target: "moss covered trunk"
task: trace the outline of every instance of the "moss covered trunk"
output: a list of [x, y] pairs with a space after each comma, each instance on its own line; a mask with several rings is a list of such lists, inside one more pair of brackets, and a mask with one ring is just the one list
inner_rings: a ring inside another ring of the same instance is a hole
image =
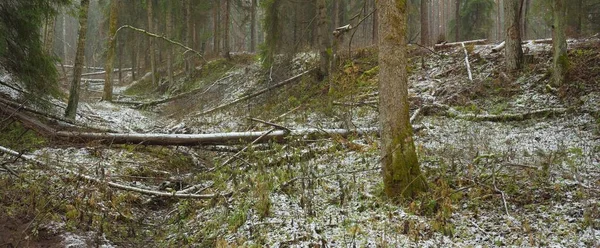
[[421, 173], [412, 135], [412, 130], [409, 119], [408, 92], [407, 61], [406, 51], [407, 13], [405, 0], [378, 0], [377, 4], [379, 19], [379, 58], [380, 72], [379, 77], [380, 113], [382, 148], [382, 156], [384, 184], [386, 195], [391, 198], [412, 197], [427, 189], [427, 185]]
[[114, 61], [116, 46], [116, 36], [118, 12], [118, 0], [111, 0], [110, 10], [109, 25], [109, 36], [107, 48], [107, 56], [105, 68], [105, 81], [103, 93], [103, 100], [108, 101], [112, 101], [113, 97], [112, 95], [113, 91], [112, 78], [111, 78], [113, 71]]
[[72, 119], [75, 119], [78, 106], [80, 88], [81, 76], [84, 62], [85, 42], [87, 30], [87, 20], [89, 5], [89, 0], [81, 0], [80, 8], [79, 13], [79, 26], [77, 47], [76, 54], [73, 71], [73, 79], [71, 85], [69, 96], [68, 103], [65, 113], [65, 117]]
[[566, 22], [566, 0], [554, 0], [553, 16], [554, 22], [552, 31], [553, 45], [553, 73], [552, 84], [555, 86], [560, 86], [564, 83], [566, 75], [568, 63], [567, 52], [567, 47], [565, 30]]

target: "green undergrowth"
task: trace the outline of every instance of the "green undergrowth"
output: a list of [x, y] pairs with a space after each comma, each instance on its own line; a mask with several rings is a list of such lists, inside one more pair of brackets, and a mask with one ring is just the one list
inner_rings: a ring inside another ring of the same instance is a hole
[[0, 145], [4, 146], [11, 149], [21, 151], [32, 151], [45, 146], [47, 144], [47, 140], [43, 137], [39, 135], [34, 131], [25, 127], [19, 122], [7, 120], [0, 128]]

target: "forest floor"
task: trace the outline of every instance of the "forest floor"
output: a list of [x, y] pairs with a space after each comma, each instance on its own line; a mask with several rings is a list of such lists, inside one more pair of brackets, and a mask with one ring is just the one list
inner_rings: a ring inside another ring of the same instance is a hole
[[[503, 53], [492, 53], [492, 45], [466, 46], [474, 80], [468, 80], [463, 48], [453, 47], [433, 52], [419, 48], [411, 48], [409, 68], [410, 99], [417, 150], [423, 171], [429, 183], [430, 191], [416, 199], [395, 204], [384, 197], [380, 169], [379, 141], [377, 135], [337, 135], [288, 137], [283, 143], [195, 146], [148, 146], [141, 144], [120, 145], [100, 142], [79, 143], [26, 132], [28, 126], [4, 120], [0, 146], [22, 151], [48, 165], [25, 163], [7, 155], [0, 156], [3, 166], [0, 170], [0, 246], [46, 246], [163, 247], [466, 247], [522, 246], [527, 247], [599, 247], [600, 241], [600, 39], [569, 41], [570, 72], [568, 85], [558, 88], [550, 87], [551, 44], [524, 44], [527, 65], [517, 78], [503, 72]], [[179, 134], [222, 133], [238, 131], [266, 131], [273, 127], [249, 119], [265, 120], [290, 129], [369, 128], [378, 127], [377, 56], [373, 49], [360, 49], [351, 56], [342, 57], [331, 84], [318, 80], [313, 73], [248, 100], [208, 112], [212, 108], [223, 105], [311, 69], [319, 62], [314, 54], [304, 52], [264, 70], [248, 53], [235, 55], [233, 61], [215, 60], [197, 69], [188, 79], [180, 71], [176, 80], [154, 88], [148, 78], [117, 86], [119, 104], [98, 101], [99, 93], [92, 88], [84, 94], [77, 121], [96, 128], [126, 133], [160, 133]], [[58, 167], [142, 189], [174, 192], [192, 185], [201, 185], [201, 193], [224, 194], [211, 199], [185, 199], [151, 196], [111, 188], [106, 184], [92, 184], [54, 168]], [[195, 92], [165, 103], [142, 106], [135, 102], [158, 100], [190, 91]], [[0, 89], [4, 96], [17, 100], [18, 93], [2, 85]], [[48, 111], [60, 116], [62, 107], [51, 107]], [[11, 83], [10, 77], [4, 73], [0, 81]]]

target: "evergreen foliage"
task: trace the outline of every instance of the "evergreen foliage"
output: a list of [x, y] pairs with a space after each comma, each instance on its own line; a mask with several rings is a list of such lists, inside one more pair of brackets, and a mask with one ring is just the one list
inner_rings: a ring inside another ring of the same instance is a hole
[[0, 1], [0, 64], [10, 72], [15, 74], [24, 84], [27, 90], [35, 95], [58, 94], [57, 81], [58, 83], [58, 74], [54, 65], [55, 59], [52, 55], [44, 52], [41, 36], [41, 28], [43, 24], [48, 18], [57, 14], [57, 9], [61, 6], [69, 3], [69, 0], [12, 0], [10, 1]]

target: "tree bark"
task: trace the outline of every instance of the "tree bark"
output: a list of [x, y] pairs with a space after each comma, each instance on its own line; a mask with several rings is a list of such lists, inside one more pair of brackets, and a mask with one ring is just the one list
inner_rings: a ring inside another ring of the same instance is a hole
[[[153, 85], [158, 86], [157, 73], [156, 48], [156, 44], [153, 38], [149, 36], [149, 47], [150, 61], [152, 73], [152, 81]], [[149, 32], [153, 32], [154, 27], [153, 22], [154, 24], [153, 17], [153, 1], [155, 0], [147, 0], [147, 12], [148, 30]]]
[[553, 71], [552, 82], [553, 86], [561, 86], [564, 84], [566, 76], [568, 63], [567, 50], [566, 36], [565, 32], [566, 22], [566, 0], [554, 0], [554, 4], [553, 13], [554, 22], [552, 30], [553, 34]]
[[111, 77], [113, 72], [114, 59], [115, 55], [116, 43], [116, 32], [117, 28], [118, 12], [119, 0], [111, 0], [110, 6], [109, 29], [109, 34], [107, 48], [107, 56], [105, 68], [105, 80], [102, 100], [112, 102], [113, 98], [113, 85]]
[[455, 42], [461, 41], [460, 40], [460, 6], [461, 0], [456, 0], [455, 11]]
[[53, 53], [54, 40], [56, 21], [56, 16], [51, 16], [46, 19], [46, 29], [44, 33], [44, 50], [46, 54], [48, 54], [52, 55]]
[[230, 52], [230, 40], [229, 42], [230, 36], [230, 4], [231, 6], [230, 0], [225, 0], [225, 19], [223, 23], [224, 27], [223, 33], [224, 37], [223, 52], [223, 57], [229, 60], [231, 59]]
[[75, 119], [78, 106], [79, 98], [80, 87], [81, 77], [84, 61], [85, 46], [85, 42], [87, 30], [87, 24], [89, 4], [89, 0], [81, 0], [80, 4], [79, 15], [79, 26], [77, 48], [73, 72], [73, 77], [70, 90], [69, 96], [68, 103], [65, 113], [65, 117], [72, 119]]
[[430, 0], [421, 0], [421, 7], [420, 12], [421, 18], [421, 30], [420, 28], [421, 36], [421, 44], [424, 46], [428, 46], [430, 45], [429, 26], [429, 18], [428, 13], [429, 15], [428, 5], [428, 1]]
[[251, 18], [250, 29], [251, 27], [250, 34], [250, 52], [254, 53], [256, 50], [256, 12], [257, 0], [252, 0], [251, 11]]
[[521, 69], [523, 64], [523, 51], [521, 45], [520, 18], [521, 14], [520, 5], [520, 0], [505, 0], [504, 2], [505, 26], [507, 30], [505, 38], [505, 56], [507, 71], [512, 72], [517, 71]]
[[[166, 6], [166, 17], [165, 15], [166, 21], [166, 36], [168, 37], [172, 37], [173, 35], [173, 10], [174, 6], [173, 1], [167, 1]], [[166, 48], [167, 66], [167, 79], [170, 85], [174, 85], [173, 64], [173, 48], [169, 43]]]
[[219, 26], [220, 22], [220, 8], [221, 8], [220, 4], [220, 0], [216, 0], [218, 1], [214, 1], [215, 6], [213, 8], [213, 47], [215, 56], [218, 56], [220, 52], [220, 30]]
[[327, 22], [327, 15], [326, 0], [316, 0], [317, 12], [317, 25], [319, 41], [320, 64], [319, 69], [319, 73], [321, 77], [326, 77], [329, 73], [329, 69], [330, 57], [328, 52], [329, 44], [329, 28]]
[[421, 173], [413, 139], [413, 132], [409, 119], [408, 92], [407, 59], [407, 43], [406, 39], [407, 29], [407, 20], [406, 1], [398, 0], [378, 0], [377, 4], [380, 24], [379, 33], [379, 64], [380, 68], [379, 79], [381, 137], [382, 143], [381, 148], [384, 188], [386, 195], [391, 198], [397, 199], [402, 197], [413, 198], [420, 192], [427, 190], [427, 186], [424, 177]]

